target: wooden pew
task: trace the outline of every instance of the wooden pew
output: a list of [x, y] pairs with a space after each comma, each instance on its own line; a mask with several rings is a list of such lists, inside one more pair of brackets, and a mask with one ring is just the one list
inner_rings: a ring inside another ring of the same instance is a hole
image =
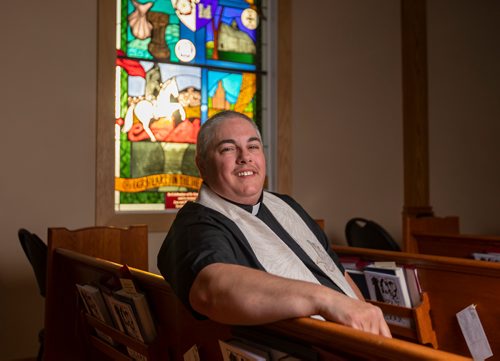
[[[215, 361], [222, 359], [218, 344], [219, 339], [224, 340], [234, 337], [243, 337], [290, 353], [303, 360], [445, 360], [457, 361], [471, 359], [408, 342], [374, 335], [333, 323], [304, 318], [282, 321], [267, 325], [246, 327], [222, 325], [208, 320], [196, 320], [184, 307], [161, 276], [130, 268], [138, 288], [145, 292], [155, 319], [158, 335], [151, 345], [141, 344], [122, 335], [116, 337], [130, 347], [147, 352], [150, 360], [182, 360], [185, 352], [196, 343], [202, 360]], [[75, 283], [86, 283], [119, 274], [120, 265], [115, 263], [87, 256], [66, 249], [57, 249], [53, 252], [51, 272], [47, 281], [52, 285], [47, 300], [50, 319], [46, 320], [46, 360], [125, 360], [129, 359], [87, 332], [97, 325], [102, 331], [107, 329], [91, 318], [85, 316], [79, 304]], [[91, 327], [87, 326], [91, 319]]]
[[459, 234], [459, 218], [454, 216], [448, 217], [422, 217], [404, 216], [403, 223], [403, 251], [411, 253], [425, 253], [423, 252], [419, 252], [417, 241], [413, 236], [414, 233], [431, 233], [436, 234], [440, 233], [455, 234]]
[[437, 337], [439, 349], [463, 355], [470, 355], [456, 318], [456, 313], [472, 304], [476, 304], [478, 313], [494, 355], [500, 355], [500, 329], [498, 325], [500, 318], [500, 264], [450, 257], [386, 251], [341, 246], [332, 247], [339, 256], [357, 256], [368, 261], [394, 261], [398, 264], [410, 264], [416, 266], [422, 287], [429, 297], [431, 318]]
[[404, 236], [405, 250], [409, 252], [434, 255], [465, 258], [472, 258], [472, 252], [485, 252], [494, 251], [499, 252], [500, 248], [500, 236], [475, 235], [459, 233], [459, 222], [458, 217], [425, 217], [419, 218], [411, 217], [407, 217], [405, 221]]
[[472, 253], [477, 252], [484, 253], [492, 251], [500, 252], [500, 236], [473, 235], [459, 234], [441, 234], [418, 232], [411, 234], [417, 245], [417, 249], [419, 253], [426, 254], [465, 258], [472, 258]]
[[56, 248], [61, 248], [70, 249], [83, 254], [108, 260], [119, 263], [126, 264], [139, 269], [148, 270], [148, 232], [147, 225], [132, 225], [128, 227], [99, 226], [70, 230], [66, 228], [54, 227], [48, 229], [49, 265], [52, 251]]

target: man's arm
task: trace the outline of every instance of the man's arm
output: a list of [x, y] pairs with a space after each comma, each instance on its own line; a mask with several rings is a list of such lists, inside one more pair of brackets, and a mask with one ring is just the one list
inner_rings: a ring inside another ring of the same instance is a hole
[[215, 321], [230, 324], [242, 324], [246, 325], [267, 323], [297, 317], [305, 317], [318, 314], [331, 321], [376, 334], [391, 337], [388, 327], [379, 308], [363, 301], [353, 299], [322, 285], [307, 282], [288, 279], [250, 268], [233, 264], [213, 263], [202, 269], [195, 279], [190, 291], [189, 298], [193, 309]]

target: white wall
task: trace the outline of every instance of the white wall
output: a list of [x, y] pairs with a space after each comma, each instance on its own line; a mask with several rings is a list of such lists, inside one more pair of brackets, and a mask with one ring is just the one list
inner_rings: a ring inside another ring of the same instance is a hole
[[[94, 218], [95, 176], [96, 0], [56, 0], [44, 1], [4, 1], [0, 15], [0, 30], [2, 34], [0, 105], [2, 121], [1, 157], [3, 168], [0, 178], [0, 239], [2, 243], [0, 262], [0, 349], [6, 360], [37, 354], [37, 332], [43, 325], [43, 302], [38, 292], [31, 268], [17, 240], [17, 228], [26, 227], [46, 239], [47, 227], [62, 226], [72, 229], [93, 225]], [[399, 1], [322, 0], [314, 3], [294, 0], [293, 55], [294, 195], [314, 217], [325, 219], [329, 235], [336, 241], [342, 242], [345, 222], [352, 216], [363, 216], [377, 220], [399, 239], [400, 233], [400, 214], [403, 206]], [[497, 148], [499, 77], [498, 30], [494, 22], [499, 12], [496, 1], [452, 0], [433, 0], [429, 11], [430, 45], [431, 190], [431, 203], [438, 215], [460, 215], [464, 231], [499, 234], [499, 153]], [[150, 233], [150, 270], [155, 271], [156, 253], [165, 235]]]
[[314, 217], [325, 219], [327, 232], [334, 243], [343, 243], [345, 223], [352, 217], [362, 217], [372, 219], [381, 224], [398, 240], [401, 234], [401, 214], [403, 203], [402, 115], [400, 20], [398, 0], [374, 1], [359, 1], [322, 0], [314, 2], [293, 1], [293, 95], [292, 114], [294, 126], [293, 131], [293, 194]]

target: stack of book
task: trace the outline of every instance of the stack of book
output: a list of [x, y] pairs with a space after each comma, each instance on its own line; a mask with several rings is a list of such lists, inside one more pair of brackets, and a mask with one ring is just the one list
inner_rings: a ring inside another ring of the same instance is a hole
[[500, 251], [496, 251], [494, 252], [476, 252], [472, 253], [472, 258], [476, 260], [480, 260], [492, 262], [500, 262]]
[[[387, 303], [408, 308], [417, 307], [421, 302], [421, 295], [422, 291], [419, 283], [417, 269], [410, 265], [398, 266], [393, 262], [375, 262], [371, 263], [363, 261], [355, 257], [341, 257], [340, 261], [360, 290], [365, 298], [369, 300]], [[404, 327], [410, 327], [410, 320], [392, 317], [391, 315], [385, 315], [388, 323], [397, 324]]]
[[[86, 310], [89, 314], [102, 322], [143, 343], [150, 343], [156, 338], [156, 330], [146, 297], [143, 293], [137, 291], [130, 280], [121, 280], [124, 287], [116, 290], [113, 290], [101, 284], [77, 284], [76, 286]], [[96, 328], [96, 335], [113, 346], [118, 347], [120, 346], [108, 335]], [[128, 347], [126, 347], [127, 352], [132, 359], [139, 360], [147, 360], [147, 357]]]

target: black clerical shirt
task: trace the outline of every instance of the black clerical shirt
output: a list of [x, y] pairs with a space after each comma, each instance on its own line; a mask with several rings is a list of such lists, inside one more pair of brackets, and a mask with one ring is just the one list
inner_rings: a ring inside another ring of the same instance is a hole
[[[223, 263], [236, 264], [262, 270], [265, 270], [257, 259], [244, 235], [233, 221], [218, 212], [197, 203], [189, 202], [179, 212], [158, 254], [158, 267], [163, 276], [186, 306], [192, 310], [189, 303], [189, 292], [192, 284], [198, 273], [206, 266], [213, 263]], [[256, 216], [261, 220], [300, 258], [321, 284], [336, 290], [342, 292], [315, 264], [310, 258], [279, 223], [264, 204], [260, 203]], [[327, 237], [317, 224], [298, 203], [290, 197], [285, 195], [275, 194], [293, 208], [306, 223], [343, 273], [344, 271], [336, 255], [331, 249]], [[251, 213], [255, 210], [254, 206], [236, 204]]]

